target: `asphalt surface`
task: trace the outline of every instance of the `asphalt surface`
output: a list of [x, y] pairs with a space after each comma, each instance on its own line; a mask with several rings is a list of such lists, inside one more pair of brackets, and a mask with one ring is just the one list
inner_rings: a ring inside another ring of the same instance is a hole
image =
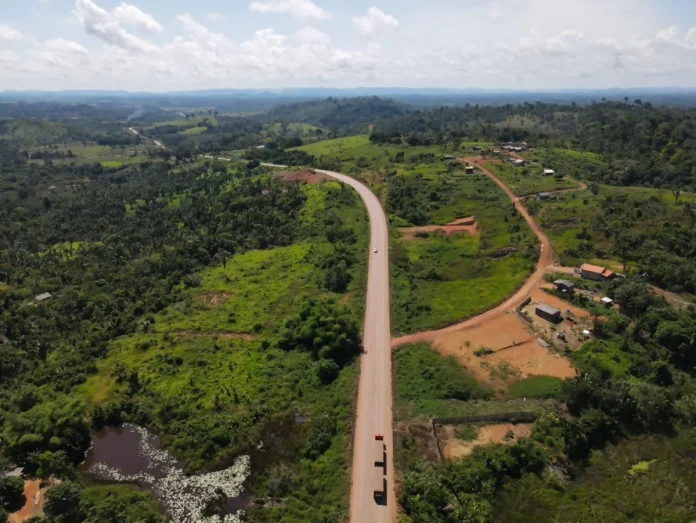
[[[365, 204], [370, 218], [371, 238], [363, 343], [364, 352], [361, 358], [361, 367], [355, 433], [350, 510], [352, 523], [383, 523], [396, 521], [394, 490], [391, 367], [390, 340], [390, 299], [388, 245], [389, 237], [386, 217], [378, 199], [370, 189], [353, 178], [334, 172], [317, 170], [318, 173], [325, 174], [349, 185], [357, 191]], [[375, 433], [383, 433], [386, 450], [386, 468], [375, 467], [373, 453]], [[374, 475], [385, 471], [386, 485], [386, 495], [383, 504], [378, 504], [374, 498], [373, 483]]]

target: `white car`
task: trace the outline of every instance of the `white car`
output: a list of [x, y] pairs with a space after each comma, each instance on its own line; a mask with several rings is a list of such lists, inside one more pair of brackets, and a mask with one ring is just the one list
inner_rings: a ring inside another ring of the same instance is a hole
[[377, 252], [378, 254], [378, 250], [376, 247], [374, 250], [375, 255]]

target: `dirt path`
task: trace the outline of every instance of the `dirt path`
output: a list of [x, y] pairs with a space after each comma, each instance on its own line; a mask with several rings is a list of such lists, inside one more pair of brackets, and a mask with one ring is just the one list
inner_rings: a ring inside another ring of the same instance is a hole
[[480, 315], [460, 323], [438, 330], [422, 332], [393, 339], [392, 348], [403, 344], [420, 342], [424, 341], [431, 342], [440, 335], [459, 331], [478, 326], [482, 323], [502, 316], [525, 300], [530, 294], [533, 289], [541, 283], [548, 266], [552, 264], [552, 253], [550, 243], [547, 237], [542, 231], [527, 210], [520, 199], [500, 180], [491, 172], [483, 167], [485, 159], [480, 157], [458, 158], [459, 162], [475, 165], [504, 191], [540, 241], [540, 255], [535, 270], [522, 287], [502, 304]]

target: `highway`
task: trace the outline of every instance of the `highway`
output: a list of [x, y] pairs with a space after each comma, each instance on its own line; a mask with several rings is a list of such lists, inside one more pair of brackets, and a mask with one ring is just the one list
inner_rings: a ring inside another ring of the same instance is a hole
[[[353, 187], [359, 194], [366, 206], [370, 219], [371, 238], [363, 342], [364, 352], [362, 356], [355, 430], [350, 511], [352, 523], [390, 523], [396, 520], [396, 507], [394, 492], [392, 409], [390, 330], [389, 237], [386, 217], [378, 199], [370, 189], [355, 179], [335, 172], [317, 170], [316, 172], [330, 176]], [[387, 485], [385, 503], [380, 505], [374, 500], [373, 479], [376, 469], [372, 452], [375, 433], [383, 433], [387, 451], [386, 468]]]
[[[391, 523], [396, 521], [396, 503], [394, 497], [393, 441], [392, 414], [391, 357], [389, 259], [389, 237], [386, 216], [378, 199], [370, 189], [351, 177], [331, 171], [316, 170], [316, 172], [329, 176], [354, 188], [363, 200], [369, 214], [371, 235], [369, 254], [369, 262], [363, 342], [357, 410], [355, 425], [350, 512], [351, 523]], [[378, 504], [374, 497], [373, 480], [376, 470], [373, 451], [375, 433], [383, 433], [386, 450], [385, 476], [387, 481], [384, 502]], [[283, 165], [263, 163], [266, 167], [287, 168]]]

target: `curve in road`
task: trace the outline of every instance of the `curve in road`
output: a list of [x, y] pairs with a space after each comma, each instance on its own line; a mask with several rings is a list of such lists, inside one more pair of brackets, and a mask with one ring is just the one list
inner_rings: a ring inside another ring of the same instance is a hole
[[505, 314], [511, 309], [520, 304], [543, 279], [547, 267], [552, 261], [552, 253], [550, 243], [547, 237], [541, 230], [519, 198], [499, 179], [491, 172], [483, 167], [483, 158], [459, 158], [458, 162], [467, 162], [475, 165], [487, 176], [502, 189], [513, 203], [537, 237], [540, 243], [540, 255], [535, 270], [520, 289], [503, 303], [492, 309], [482, 314], [460, 323], [439, 330], [427, 331], [392, 339], [392, 348], [404, 344], [424, 341], [430, 342], [442, 334], [457, 332], [478, 326], [483, 322], [493, 319]]
[[[370, 189], [355, 179], [339, 173], [317, 169], [316, 172], [326, 175], [349, 185], [357, 191], [366, 206], [369, 215], [371, 234], [365, 316], [356, 420], [355, 425], [350, 510], [352, 523], [390, 523], [396, 520], [396, 505], [394, 494], [393, 446], [390, 329], [390, 318], [389, 249], [389, 237], [386, 217], [380, 202]], [[383, 471], [386, 484], [384, 502], [379, 504], [375, 500], [373, 483], [376, 470], [373, 445], [377, 433], [383, 434], [386, 448], [386, 459]], [[288, 168], [284, 165], [262, 163], [265, 167]]]
[[[362, 356], [355, 429], [351, 495], [351, 523], [384, 523], [396, 521], [394, 490], [392, 407], [390, 335], [390, 319], [389, 250], [389, 237], [386, 216], [378, 199], [370, 189], [358, 181], [345, 175], [329, 171], [317, 170], [321, 174], [329, 176], [353, 187], [359, 194], [367, 208], [370, 220], [371, 237], [363, 343], [364, 351]], [[374, 457], [374, 437], [377, 432], [383, 434], [387, 452], [385, 466], [386, 490], [384, 504], [378, 504], [374, 498], [374, 476], [376, 472]]]

